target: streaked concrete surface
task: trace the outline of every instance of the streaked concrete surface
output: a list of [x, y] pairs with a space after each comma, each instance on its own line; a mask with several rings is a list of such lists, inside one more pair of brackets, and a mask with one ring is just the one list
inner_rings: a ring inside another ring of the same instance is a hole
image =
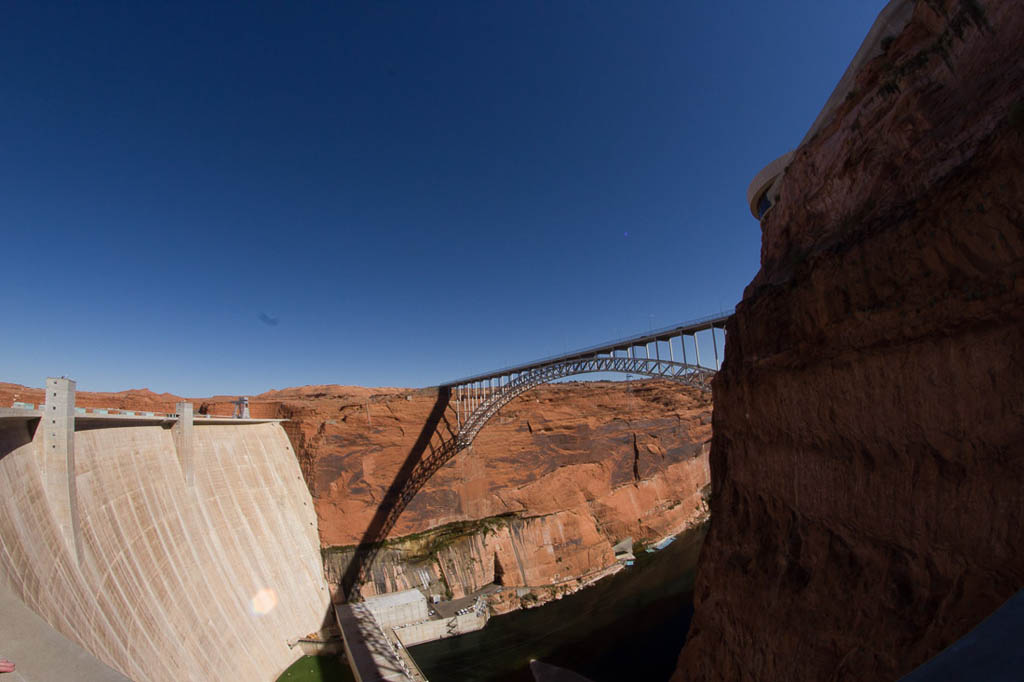
[[88, 682], [128, 682], [128, 678], [104, 664], [80, 646], [57, 632], [30, 609], [5, 586], [0, 585], [0, 656], [15, 662], [16, 670], [0, 677], [5, 682], [52, 682], [65, 681]]
[[[287, 645], [321, 628], [331, 602], [323, 575], [313, 503], [288, 439], [279, 423], [231, 420], [224, 424], [204, 424], [197, 418], [194, 433], [195, 482], [188, 486], [169, 426], [118, 415], [112, 420], [93, 419], [102, 427], [80, 430], [81, 415], [76, 415], [75, 470], [82, 550], [78, 554], [62, 533], [44, 482], [41, 428], [31, 428], [31, 420], [0, 419], [0, 582], [51, 626], [108, 665], [138, 682], [193, 680], [275, 680], [302, 652]], [[0, 640], [0, 654], [16, 657]]]

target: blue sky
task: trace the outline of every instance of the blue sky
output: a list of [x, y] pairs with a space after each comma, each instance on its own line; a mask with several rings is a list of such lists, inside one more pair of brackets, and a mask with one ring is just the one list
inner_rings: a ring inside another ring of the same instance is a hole
[[384, 2], [23, 4], [6, 6], [0, 24], [0, 204], [5, 272], [0, 379], [39, 386], [47, 375], [70, 375], [83, 390], [151, 389], [189, 395], [258, 393], [271, 388], [326, 383], [380, 386], [422, 386], [709, 314], [734, 306], [759, 266], [760, 228], [745, 208], [745, 186], [762, 166], [800, 141], [885, 2], [739, 2]]

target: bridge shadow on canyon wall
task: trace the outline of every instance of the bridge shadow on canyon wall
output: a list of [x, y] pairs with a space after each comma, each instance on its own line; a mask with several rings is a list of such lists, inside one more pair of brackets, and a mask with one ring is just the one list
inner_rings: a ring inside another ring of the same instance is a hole
[[455, 438], [455, 433], [445, 415], [451, 400], [451, 387], [440, 386], [435, 402], [418, 436], [378, 507], [341, 579], [341, 593], [347, 601], [357, 600], [360, 596], [358, 591], [361, 585], [360, 579], [367, 576], [379, 550], [397, 521], [398, 515], [425, 480], [422, 476], [416, 475], [428, 450], [434, 451], [433, 441], [434, 435], [447, 433], [448, 438]]

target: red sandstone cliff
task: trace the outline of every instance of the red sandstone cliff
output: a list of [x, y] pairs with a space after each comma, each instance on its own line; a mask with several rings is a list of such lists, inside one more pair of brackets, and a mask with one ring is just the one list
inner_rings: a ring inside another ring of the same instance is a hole
[[780, 201], [763, 222], [762, 264], [729, 326], [725, 365], [715, 381], [712, 524], [698, 567], [695, 617], [674, 681], [897, 679], [973, 627], [1024, 584], [1024, 211], [1024, 4], [1015, 1], [921, 0], [908, 26], [890, 42], [886, 53], [862, 66], [853, 91], [830, 123], [796, 153], [785, 177]]
[[[437, 473], [408, 507], [391, 537], [420, 532], [442, 524], [520, 511], [535, 517], [574, 509], [593, 518], [607, 536], [655, 536], [678, 524], [690, 513], [686, 508], [664, 509], [690, 497], [703, 486], [704, 475], [690, 466], [710, 437], [710, 400], [698, 391], [655, 381], [626, 383], [584, 383], [543, 386], [520, 397], [501, 410], [479, 435], [470, 452], [462, 453]], [[316, 500], [324, 546], [357, 544], [378, 503], [413, 444], [434, 402], [434, 390], [323, 388], [288, 389], [259, 397], [280, 401], [280, 413], [293, 421], [289, 427]]]
[[[439, 591], [460, 597], [496, 580], [507, 586], [536, 587], [556, 584], [567, 591], [579, 586], [579, 579], [616, 564], [611, 546], [627, 536], [653, 541], [702, 519], [706, 509], [702, 493], [709, 481], [706, 447], [711, 435], [709, 395], [662, 381], [562, 383], [531, 390], [502, 409], [480, 433], [470, 451], [461, 453], [430, 480], [407, 508], [390, 537], [418, 535], [447, 524], [462, 524], [457, 531], [412, 538], [382, 553], [377, 572], [380, 589], [395, 590], [436, 582]], [[309, 386], [265, 393], [250, 400], [252, 416], [283, 417], [314, 499], [322, 545], [327, 548], [358, 544], [385, 493], [416, 440], [434, 404], [437, 391], [333, 386]], [[77, 393], [78, 406], [173, 412], [177, 396], [136, 390], [119, 393]], [[0, 404], [43, 401], [43, 390], [0, 383]], [[233, 396], [189, 399], [212, 414], [231, 415]], [[340, 577], [342, 552], [327, 553], [326, 569], [330, 578]]]
[[[483, 429], [470, 451], [461, 453], [434, 476], [406, 509], [391, 537], [408, 536], [447, 524], [487, 519], [493, 521], [427, 552], [426, 564], [404, 558], [435, 542], [415, 541], [396, 554], [383, 555], [377, 583], [390, 590], [419, 585], [426, 576], [441, 578], [455, 597], [494, 581], [496, 565], [504, 585], [541, 586], [577, 578], [614, 564], [612, 544], [625, 537], [651, 540], [680, 530], [703, 514], [702, 490], [709, 480], [705, 443], [710, 437], [710, 403], [708, 395], [665, 382], [561, 384], [541, 387], [512, 401]], [[435, 401], [435, 391], [308, 387], [266, 394], [260, 399], [279, 401], [279, 413], [293, 421], [287, 425], [314, 495], [324, 547], [358, 544], [386, 490], [408, 454]], [[342, 569], [328, 561], [328, 574], [336, 577]]]

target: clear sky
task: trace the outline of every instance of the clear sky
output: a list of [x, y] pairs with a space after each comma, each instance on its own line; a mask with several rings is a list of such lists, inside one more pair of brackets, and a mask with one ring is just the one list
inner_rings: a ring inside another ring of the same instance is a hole
[[186, 2], [56, 3], [36, 1], [5, 4], [0, 30], [0, 242], [5, 276], [0, 341], [0, 379], [39, 386], [48, 375], [68, 375], [85, 391], [149, 387], [185, 395], [248, 394], [303, 384], [422, 386], [717, 312], [735, 305], [759, 265], [760, 229], [745, 205], [745, 188], [760, 167], [799, 143], [885, 3], [881, 0], [752, 2], [616, 1], [190, 3]]

